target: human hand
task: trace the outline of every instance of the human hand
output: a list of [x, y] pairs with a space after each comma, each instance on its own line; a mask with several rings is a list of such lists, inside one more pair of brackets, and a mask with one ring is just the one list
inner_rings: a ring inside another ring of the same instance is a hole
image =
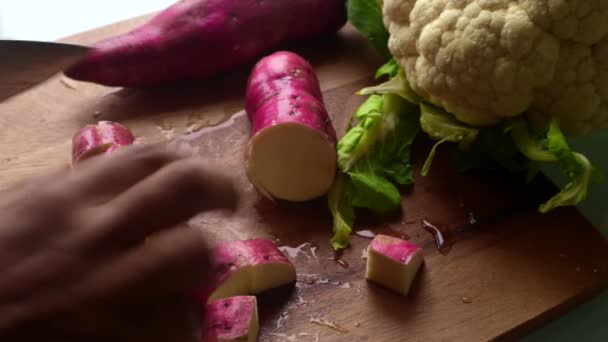
[[34, 330], [50, 342], [54, 333], [59, 339], [92, 340], [97, 336], [110, 336], [108, 330], [125, 328], [115, 326], [130, 325], [136, 332], [135, 320], [146, 326], [143, 316], [157, 313], [164, 304], [183, 308], [189, 304], [189, 296], [205, 279], [207, 252], [204, 240], [199, 231], [180, 224], [201, 211], [222, 208], [232, 209], [236, 204], [236, 194], [229, 179], [208, 167], [201, 159], [182, 156], [159, 146], [134, 146], [109, 156], [101, 156], [82, 163], [72, 170], [68, 168], [27, 182], [0, 193], [0, 333], [9, 331], [19, 337], [26, 329], [30, 334]]

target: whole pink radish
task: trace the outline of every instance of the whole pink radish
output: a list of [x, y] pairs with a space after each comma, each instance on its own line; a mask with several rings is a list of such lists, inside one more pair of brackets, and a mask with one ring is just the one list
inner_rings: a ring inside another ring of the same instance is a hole
[[304, 201], [313, 199], [326, 193], [332, 185], [336, 171], [336, 133], [325, 107], [317, 78], [310, 64], [301, 57], [293, 53], [281, 51], [270, 55], [260, 60], [255, 66], [248, 81], [246, 93], [246, 111], [252, 125], [252, 137], [249, 143], [247, 162], [247, 174], [250, 180], [259, 191], [269, 197], [292, 201]]
[[336, 32], [346, 21], [345, 0], [183, 0], [174, 4], [134, 31], [101, 42], [80, 62], [66, 71], [66, 75], [74, 79], [112, 86], [143, 86], [184, 79], [200, 79], [251, 62], [267, 51], [284, 42]]
[[257, 341], [259, 326], [257, 307], [257, 302], [255, 296], [239, 296], [218, 300], [206, 305], [205, 316], [205, 322], [203, 326], [203, 342], [225, 342], [232, 341], [253, 342]]
[[94, 125], [87, 125], [73, 136], [72, 143], [72, 162], [76, 163], [83, 160], [100, 154], [111, 153], [124, 146], [133, 144], [135, 138], [128, 128], [116, 122], [105, 121], [101, 121]]

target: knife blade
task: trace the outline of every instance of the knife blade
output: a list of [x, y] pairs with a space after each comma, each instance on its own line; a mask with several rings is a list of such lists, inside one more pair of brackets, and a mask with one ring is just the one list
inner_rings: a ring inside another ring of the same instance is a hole
[[60, 43], [17, 40], [0, 40], [0, 102], [16, 94], [32, 87], [46, 80], [55, 74], [65, 69], [73, 64], [83, 57], [86, 53], [90, 51], [89, 47], [77, 45]]

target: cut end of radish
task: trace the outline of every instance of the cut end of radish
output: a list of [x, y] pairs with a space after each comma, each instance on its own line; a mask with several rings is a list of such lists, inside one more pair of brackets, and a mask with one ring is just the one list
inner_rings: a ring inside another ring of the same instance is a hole
[[256, 297], [251, 296], [240, 296], [217, 300], [207, 305], [206, 310], [203, 341], [207, 342], [224, 341], [229, 341], [256, 342], [259, 331], [259, 322]]
[[76, 163], [83, 160], [91, 158], [95, 156], [103, 154], [109, 151], [114, 145], [111, 143], [104, 143], [96, 146], [92, 146], [81, 153], [73, 156], [73, 162]]
[[271, 240], [247, 240], [224, 243], [214, 249], [211, 257], [212, 263], [213, 280], [211, 286], [201, 294], [201, 299], [207, 302], [211, 302], [219, 299], [237, 296], [256, 294], [294, 282], [296, 278], [296, 272], [294, 266]]
[[366, 279], [403, 295], [407, 295], [419, 269], [423, 262], [424, 257], [421, 248], [405, 240], [390, 236], [382, 235], [377, 235], [371, 243], [368, 249]]
[[291, 201], [307, 201], [321, 196], [327, 193], [333, 182], [336, 170], [336, 156], [335, 147], [324, 133], [299, 123], [285, 123], [268, 127], [257, 133], [250, 141], [247, 168], [248, 176], [257, 189], [268, 197]]
[[72, 140], [72, 162], [76, 163], [89, 158], [102, 154], [111, 153], [124, 146], [133, 144], [135, 138], [128, 128], [118, 123], [107, 121], [101, 121], [95, 125], [88, 125], [75, 134]]

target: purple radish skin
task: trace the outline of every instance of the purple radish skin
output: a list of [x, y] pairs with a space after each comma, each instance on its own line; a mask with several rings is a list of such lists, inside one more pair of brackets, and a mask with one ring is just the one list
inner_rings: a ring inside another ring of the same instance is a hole
[[346, 22], [346, 0], [182, 0], [169, 7], [142, 26], [128, 33], [99, 42], [85, 58], [64, 73], [71, 78], [111, 86], [136, 87], [146, 86], [186, 79], [199, 79], [223, 72], [253, 61], [266, 52], [285, 42], [330, 34], [340, 29]]
[[116, 122], [105, 121], [101, 121], [94, 125], [87, 125], [73, 136], [72, 143], [72, 161], [74, 164], [91, 157], [102, 154], [108, 154], [113, 152], [122, 147], [130, 145], [134, 143], [135, 139], [133, 135], [128, 128]]
[[257, 307], [257, 302], [255, 296], [239, 296], [218, 300], [206, 305], [205, 320], [203, 328], [203, 342], [235, 342], [239, 341], [246, 342], [253, 342], [257, 341], [259, 326]]

